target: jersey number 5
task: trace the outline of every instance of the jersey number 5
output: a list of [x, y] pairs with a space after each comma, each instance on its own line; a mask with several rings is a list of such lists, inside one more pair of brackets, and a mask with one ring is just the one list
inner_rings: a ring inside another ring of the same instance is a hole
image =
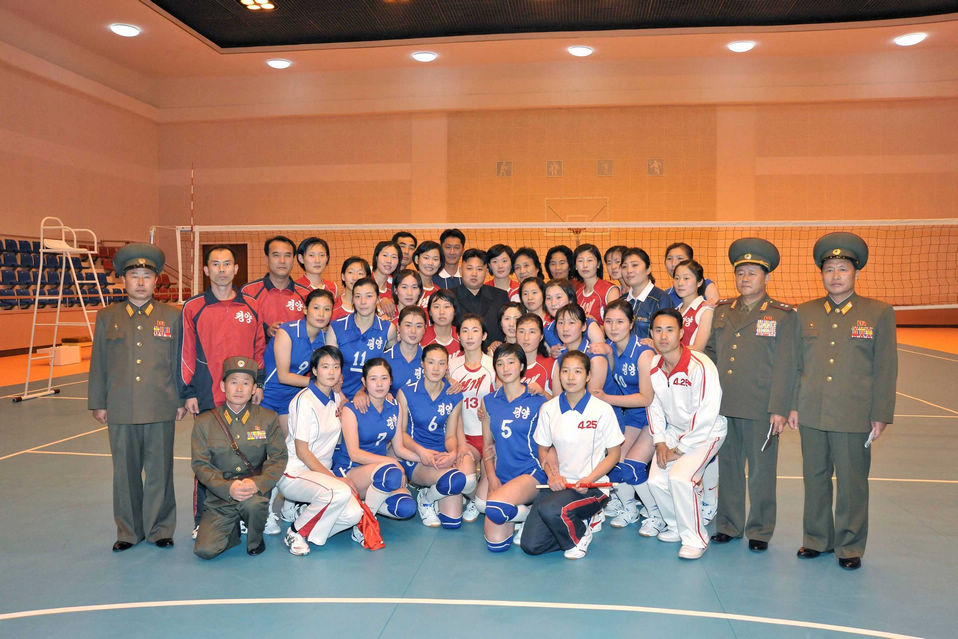
[[503, 438], [508, 439], [512, 434], [512, 430], [509, 426], [514, 420], [510, 419], [506, 419], [501, 421], [500, 431]]

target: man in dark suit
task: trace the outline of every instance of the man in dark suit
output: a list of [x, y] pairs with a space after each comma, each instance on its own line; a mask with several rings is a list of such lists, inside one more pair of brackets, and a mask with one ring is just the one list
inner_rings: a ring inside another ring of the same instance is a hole
[[467, 313], [473, 313], [482, 317], [486, 328], [487, 338], [483, 343], [484, 350], [492, 343], [505, 340], [499, 323], [498, 314], [502, 306], [509, 301], [507, 293], [497, 287], [484, 285], [487, 277], [488, 257], [484, 251], [477, 249], [469, 249], [463, 253], [461, 269], [462, 284], [453, 289], [457, 299], [457, 324], [462, 316]]

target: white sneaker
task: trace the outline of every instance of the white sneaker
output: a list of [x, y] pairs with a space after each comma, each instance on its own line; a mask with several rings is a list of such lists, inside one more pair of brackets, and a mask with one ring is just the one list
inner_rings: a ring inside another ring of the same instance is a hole
[[603, 510], [606, 516], [612, 518], [616, 517], [623, 512], [623, 504], [614, 490], [610, 496], [609, 502], [606, 505]]
[[654, 517], [651, 517], [644, 520], [639, 530], [639, 535], [646, 537], [655, 537], [666, 528], [665, 524], [661, 520]]
[[678, 554], [679, 558], [693, 560], [702, 557], [706, 549], [687, 545], [682, 545]]
[[355, 542], [362, 546], [364, 542], [364, 536], [360, 530], [358, 526], [353, 526], [351, 535], [351, 539]]
[[282, 532], [279, 522], [279, 517], [275, 513], [271, 512], [268, 515], [264, 529], [264, 534], [269, 535], [275, 535]]
[[424, 501], [425, 495], [425, 489], [422, 489], [417, 492], [417, 504], [418, 512], [423, 524], [428, 527], [440, 527], [441, 523], [435, 510], [434, 503], [428, 503]]
[[245, 521], [241, 520], [240, 519], [239, 526], [240, 534], [242, 535], [246, 535], [248, 531], [248, 529]]
[[286, 500], [281, 510], [281, 519], [290, 523], [294, 522], [298, 517], [301, 511], [301, 505], [296, 502]]
[[569, 549], [564, 552], [564, 557], [567, 559], [580, 559], [585, 557], [589, 546], [591, 543], [593, 536], [593, 531], [590, 526], [586, 526], [585, 531], [579, 541], [574, 547]]
[[657, 537], [659, 541], [670, 543], [676, 543], [681, 541], [681, 535], [677, 531], [668, 528], [658, 533]]
[[613, 518], [610, 522], [610, 525], [614, 528], [624, 528], [639, 521], [639, 516], [638, 509], [633, 506], [632, 508], [625, 508], [622, 513]]
[[310, 554], [310, 548], [308, 542], [297, 532], [290, 528], [287, 532], [284, 538], [284, 543], [289, 549], [290, 554], [297, 556], [304, 556]]
[[191, 536], [193, 540], [196, 540], [198, 533], [199, 529], [199, 525], [195, 525], [195, 526], [192, 531]]
[[466, 504], [463, 510], [462, 516], [463, 522], [471, 523], [477, 520], [480, 513], [478, 507], [473, 499], [467, 499]]
[[589, 526], [592, 533], [598, 532], [602, 530], [602, 525], [606, 518], [606, 514], [602, 511], [598, 511], [590, 520]]
[[523, 523], [516, 523], [515, 526], [513, 538], [513, 544], [517, 545], [521, 545], [521, 535], [523, 527]]

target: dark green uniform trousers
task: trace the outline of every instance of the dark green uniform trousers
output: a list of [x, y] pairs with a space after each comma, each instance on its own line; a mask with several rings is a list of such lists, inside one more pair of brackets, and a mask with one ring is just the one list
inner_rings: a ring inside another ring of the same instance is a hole
[[[778, 447], [778, 437], [773, 437], [765, 451], [761, 451], [769, 429], [769, 422], [728, 417], [728, 435], [718, 455], [719, 473], [721, 481], [718, 497], [718, 510], [715, 518], [716, 531], [734, 537], [745, 537], [768, 542], [773, 534], [776, 521], [776, 486]], [[746, 484], [750, 506], [746, 520]], [[745, 475], [746, 463], [748, 471], [747, 484]]]
[[[868, 476], [870, 468], [870, 449], [864, 447], [869, 433], [851, 433], [819, 430], [800, 425], [805, 494], [803, 525], [804, 529], [803, 546], [818, 551], [835, 551], [837, 558], [861, 557], [865, 549], [868, 525]], [[836, 494], [833, 513], [833, 495], [832, 474], [836, 477]]]
[[144, 539], [154, 542], [160, 539], [173, 537], [176, 521], [176, 513], [173, 483], [173, 446], [175, 429], [173, 421], [146, 424], [108, 424], [108, 431], [113, 463], [113, 496], [114, 516], [117, 528], [117, 540], [135, 544]]

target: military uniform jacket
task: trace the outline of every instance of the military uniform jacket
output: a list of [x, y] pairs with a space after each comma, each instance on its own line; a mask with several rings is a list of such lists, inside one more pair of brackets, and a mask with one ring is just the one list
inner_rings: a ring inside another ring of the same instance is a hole
[[894, 309], [886, 303], [854, 294], [837, 307], [828, 296], [804, 303], [798, 307], [800, 343], [797, 371], [799, 377], [792, 406], [797, 409], [801, 425], [827, 431], [864, 433], [871, 429], [870, 421], [892, 423], [896, 398], [897, 364], [897, 343]]
[[223, 405], [202, 413], [195, 418], [191, 444], [192, 452], [192, 469], [197, 478], [211, 492], [224, 501], [230, 501], [229, 488], [233, 480], [248, 476], [248, 468], [241, 458], [234, 452], [212, 410], [220, 411], [239, 449], [260, 474], [252, 477], [261, 495], [268, 495], [282, 474], [287, 464], [288, 454], [277, 414], [265, 407], [248, 404], [241, 415], [237, 418]]
[[153, 300], [141, 308], [136, 307], [128, 301], [112, 304], [97, 313], [89, 376], [88, 405], [89, 410], [106, 409], [109, 422], [113, 424], [141, 424], [174, 421], [177, 409], [181, 406], [176, 372], [181, 338], [181, 321], [179, 311], [163, 303]]
[[794, 390], [798, 341], [796, 336], [797, 316], [795, 308], [767, 297], [748, 311], [740, 298], [721, 300], [715, 310], [711, 332], [706, 351], [718, 370], [723, 393], [721, 411], [724, 416], [767, 422], [771, 414], [788, 415]]

